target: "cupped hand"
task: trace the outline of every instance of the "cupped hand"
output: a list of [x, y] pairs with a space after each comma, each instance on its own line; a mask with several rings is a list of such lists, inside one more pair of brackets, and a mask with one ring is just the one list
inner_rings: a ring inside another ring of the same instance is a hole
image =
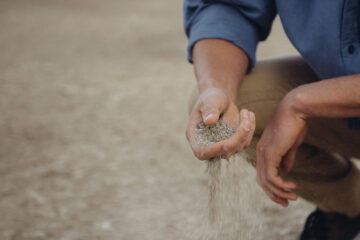
[[[191, 113], [186, 131], [186, 135], [195, 156], [201, 160], [207, 160], [213, 157], [220, 156], [224, 158], [228, 158], [235, 153], [241, 151], [250, 145], [255, 129], [255, 114], [245, 109], [239, 111], [236, 105], [221, 89], [215, 88], [209, 88], [201, 93]], [[195, 129], [198, 124], [202, 122], [209, 126], [214, 125], [220, 120], [236, 130], [235, 134], [230, 138], [209, 146], [201, 146], [196, 142], [195, 135]]]
[[284, 181], [279, 175], [279, 169], [285, 172], [289, 172], [294, 164], [295, 160], [296, 151], [303, 141], [306, 133], [306, 122], [303, 116], [292, 109], [291, 102], [286, 97], [279, 105], [270, 121], [267, 125], [257, 146], [257, 181], [271, 200], [285, 207], [288, 206], [288, 200], [296, 200], [297, 196], [293, 191], [296, 187], [295, 183], [293, 182]]

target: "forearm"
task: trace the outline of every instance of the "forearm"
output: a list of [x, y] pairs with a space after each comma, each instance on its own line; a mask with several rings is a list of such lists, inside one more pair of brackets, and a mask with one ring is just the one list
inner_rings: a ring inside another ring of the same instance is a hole
[[206, 39], [200, 41], [195, 44], [193, 52], [194, 65], [200, 93], [209, 88], [220, 88], [228, 95], [231, 100], [236, 101], [237, 93], [241, 81], [246, 73], [249, 63], [248, 58], [244, 51], [227, 41], [218, 39]]
[[345, 76], [304, 85], [300, 86], [289, 93], [287, 97], [293, 106], [296, 112], [300, 113], [303, 118], [312, 117], [339, 118], [360, 117], [360, 74]]

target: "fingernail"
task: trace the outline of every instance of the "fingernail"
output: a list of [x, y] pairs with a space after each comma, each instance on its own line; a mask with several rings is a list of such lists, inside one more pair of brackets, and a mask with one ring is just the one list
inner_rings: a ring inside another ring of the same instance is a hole
[[213, 113], [211, 113], [207, 115], [204, 120], [206, 121], [210, 118], [216, 115]]
[[252, 111], [250, 114], [250, 118], [252, 121], [255, 120], [255, 115]]
[[241, 112], [241, 116], [244, 118], [248, 118], [248, 112], [249, 111], [245, 110]]
[[227, 151], [229, 149], [228, 146], [229, 145], [224, 144], [223, 147], [224, 151]]

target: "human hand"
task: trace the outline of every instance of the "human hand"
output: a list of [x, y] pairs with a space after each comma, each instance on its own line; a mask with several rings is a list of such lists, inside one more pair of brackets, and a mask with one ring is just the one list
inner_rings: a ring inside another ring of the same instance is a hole
[[278, 106], [273, 116], [267, 125], [257, 146], [257, 181], [271, 200], [285, 207], [288, 206], [288, 200], [297, 200], [297, 195], [291, 191], [296, 188], [296, 183], [284, 181], [278, 174], [279, 168], [285, 172], [289, 172], [294, 164], [295, 160], [296, 151], [303, 141], [306, 133], [306, 125], [305, 116], [297, 112], [293, 108], [293, 99], [289, 93]]
[[[196, 157], [201, 160], [206, 160], [217, 156], [221, 156], [227, 159], [233, 154], [242, 150], [250, 145], [255, 129], [255, 114], [245, 109], [243, 109], [240, 113], [235, 103], [219, 88], [209, 88], [201, 93], [192, 111], [186, 131], [186, 136]], [[236, 130], [235, 134], [230, 138], [209, 146], [201, 146], [196, 142], [195, 135], [195, 129], [198, 124], [202, 122], [210, 126], [216, 124], [220, 118], [224, 122]]]

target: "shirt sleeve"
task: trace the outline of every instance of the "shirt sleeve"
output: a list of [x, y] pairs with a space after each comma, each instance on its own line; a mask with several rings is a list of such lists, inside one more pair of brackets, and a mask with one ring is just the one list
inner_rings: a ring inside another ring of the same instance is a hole
[[202, 39], [212, 38], [223, 39], [233, 43], [244, 51], [248, 55], [250, 62], [249, 71], [254, 67], [256, 60], [255, 54], [258, 42], [266, 39], [270, 31], [272, 23], [276, 14], [276, 9], [274, 0], [184, 0], [184, 25], [186, 34], [189, 40], [187, 50], [187, 55], [189, 62], [193, 63], [192, 50], [195, 43]]

